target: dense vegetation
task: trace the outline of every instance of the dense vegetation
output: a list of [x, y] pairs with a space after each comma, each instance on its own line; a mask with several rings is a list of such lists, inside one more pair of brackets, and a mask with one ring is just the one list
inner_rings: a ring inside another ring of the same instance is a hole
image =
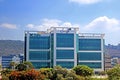
[[11, 64], [14, 64], [9, 66], [15, 66], [15, 69], [11, 68], [11, 69], [2, 70], [2, 80], [109, 80], [106, 78], [102, 79], [98, 78], [92, 78], [93, 74], [94, 76], [93, 72], [93, 69], [92, 69], [87, 66], [83, 65], [79, 65], [75, 67], [74, 68], [69, 70], [70, 69], [63, 68], [60, 66], [56, 66], [52, 68], [42, 68], [38, 70], [36, 70], [34, 69], [32, 64], [29, 62], [22, 62], [24, 63], [17, 64], [17, 65], [13, 63]]
[[107, 73], [109, 80], [120, 80], [120, 65], [117, 65], [115, 66], [111, 69], [107, 71]]

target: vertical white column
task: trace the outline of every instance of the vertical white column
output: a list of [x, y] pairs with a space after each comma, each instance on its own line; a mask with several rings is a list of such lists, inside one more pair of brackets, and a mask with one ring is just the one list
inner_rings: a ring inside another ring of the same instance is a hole
[[54, 53], [53, 58], [54, 59], [53, 62], [54, 62], [53, 66], [56, 66], [56, 28], [54, 28], [54, 51], [53, 55]]
[[76, 42], [76, 30], [74, 30], [74, 66], [77, 66], [77, 58], [76, 45], [77, 45]]
[[102, 61], [101, 59], [102, 63], [102, 70], [104, 70], [104, 46], [103, 37], [101, 37], [101, 55]]
[[26, 56], [26, 60], [29, 61], [29, 32], [27, 30], [26, 34], [27, 32], [27, 38], [26, 41], [27, 39], [26, 47], [27, 45], [26, 50], [26, 54], [27, 52]]

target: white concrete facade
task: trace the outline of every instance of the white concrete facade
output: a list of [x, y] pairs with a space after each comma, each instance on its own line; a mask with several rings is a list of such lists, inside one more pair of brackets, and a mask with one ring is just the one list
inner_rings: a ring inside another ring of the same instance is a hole
[[[56, 62], [58, 61], [63, 62], [67, 62], [65, 61], [70, 62], [74, 62], [74, 66], [77, 66], [77, 57], [76, 44], [76, 38], [77, 28], [70, 28], [73, 30], [71, 31], [72, 30], [68, 31], [69, 28], [63, 27], [65, 28], [51, 28], [51, 31], [53, 32], [50, 32], [54, 34], [54, 53], [53, 51], [54, 57], [53, 62], [53, 66], [56, 66], [58, 64]], [[55, 46], [58, 44], [56, 44], [57, 42], [56, 38], [57, 40], [56, 35], [57, 33], [61, 33], [62, 35], [62, 33], [73, 34], [74, 36], [74, 46], [72, 47], [59, 47]], [[57, 59], [56, 57], [57, 55], [56, 50], [74, 50], [74, 59]]]

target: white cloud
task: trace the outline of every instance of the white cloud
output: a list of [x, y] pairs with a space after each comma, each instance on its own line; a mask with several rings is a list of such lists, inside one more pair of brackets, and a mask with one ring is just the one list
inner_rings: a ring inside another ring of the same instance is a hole
[[13, 24], [5, 23], [1, 24], [0, 23], [0, 27], [2, 27], [12, 29], [17, 29], [17, 25]]
[[59, 26], [64, 27], [80, 27], [80, 25], [78, 24], [73, 24], [69, 22], [65, 22], [61, 25]]
[[82, 28], [82, 32], [88, 32], [92, 33], [90, 32], [101, 33], [105, 33], [105, 37], [107, 45], [109, 43], [116, 44], [120, 42], [120, 37], [118, 37], [118, 36], [120, 29], [120, 21], [114, 18], [109, 18], [105, 16], [101, 17], [99, 17], [90, 22], [89, 24]]
[[34, 28], [34, 25], [32, 24], [27, 24], [26, 28], [27, 27], [30, 28]]
[[103, 17], [99, 17], [93, 20], [89, 23], [84, 26], [80, 26], [79, 24], [73, 24], [70, 22], [64, 22], [60, 20], [54, 19], [43, 19], [42, 23], [39, 25], [32, 24], [28, 24], [27, 26], [29, 29], [30, 30], [40, 30], [45, 31], [51, 27], [80, 27], [80, 32], [83, 33], [105, 33], [105, 41], [107, 45], [109, 43], [114, 44], [118, 44], [120, 41], [120, 37], [117, 35], [119, 35], [120, 27], [120, 21], [114, 18], [109, 18], [105, 16], [101, 16]]
[[120, 29], [119, 24], [120, 26], [120, 21], [116, 19], [112, 18], [111, 19], [105, 16], [101, 17], [99, 17], [95, 19], [87, 25], [85, 26], [85, 30], [95, 30], [99, 29], [99, 32], [103, 32], [107, 30], [107, 31], [111, 32], [112, 30], [112, 32], [117, 31]]
[[71, 22], [63, 22], [59, 20], [55, 19], [43, 19], [42, 22], [43, 23], [39, 25], [29, 24], [28, 24], [25, 26], [31, 30], [39, 30], [46, 31], [46, 30], [51, 28], [52, 27], [79, 27], [79, 25], [70, 23]]
[[81, 4], [92, 4], [97, 3], [103, 1], [101, 0], [69, 0], [69, 2], [73, 2]]

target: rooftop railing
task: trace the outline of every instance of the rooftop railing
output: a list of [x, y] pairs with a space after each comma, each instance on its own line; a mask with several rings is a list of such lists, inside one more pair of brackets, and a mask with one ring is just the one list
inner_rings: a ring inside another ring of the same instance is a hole
[[69, 31], [74, 32], [78, 32], [79, 30], [79, 28], [75, 27], [52, 27], [46, 31], [50, 32], [59, 31], [64, 32], [68, 32]]
[[78, 33], [79, 37], [102, 37], [103, 38], [105, 34], [95, 33], [79, 33], [79, 35]]

